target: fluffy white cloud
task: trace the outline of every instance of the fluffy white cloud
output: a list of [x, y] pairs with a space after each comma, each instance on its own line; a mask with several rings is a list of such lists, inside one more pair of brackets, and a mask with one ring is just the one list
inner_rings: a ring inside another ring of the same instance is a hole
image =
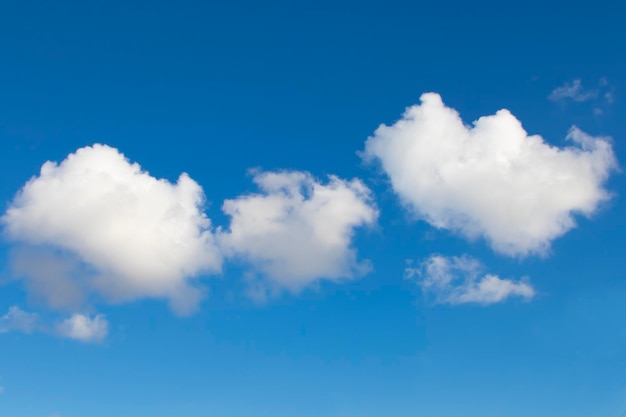
[[494, 115], [481, 117], [470, 126], [465, 126], [457, 111], [444, 105], [439, 95], [430, 92], [421, 96], [421, 104], [408, 108], [401, 119], [391, 126], [381, 125], [367, 141], [363, 155], [366, 160], [378, 160], [391, 181], [393, 189], [412, 212], [435, 227], [454, 230], [470, 238], [484, 237], [496, 251], [510, 255], [524, 256], [533, 253], [544, 253], [549, 249], [551, 241], [575, 227], [574, 213], [590, 216], [610, 195], [602, 186], [616, 165], [611, 145], [606, 138], [591, 137], [574, 126], [567, 135], [573, 146], [565, 148], [550, 147], [540, 136], [527, 134], [520, 122], [508, 110], [500, 110]]
[[[8, 238], [31, 247], [53, 247], [55, 256], [47, 258], [47, 263], [55, 265], [54, 274], [59, 278], [47, 281], [37, 263], [28, 258], [29, 250], [19, 262], [21, 271], [39, 292], [48, 294], [48, 301], [56, 307], [79, 302], [81, 298], [79, 291], [96, 293], [112, 301], [124, 301], [144, 297], [167, 298], [177, 312], [186, 313], [195, 308], [202, 295], [201, 291], [190, 279], [203, 272], [219, 271], [221, 264], [221, 255], [215, 245], [210, 222], [201, 209], [204, 201], [204, 195], [200, 186], [185, 174], [181, 175], [176, 184], [152, 177], [135, 163], [131, 163], [116, 149], [103, 145], [80, 148], [61, 163], [47, 162], [42, 166], [40, 174], [29, 181], [17, 195], [2, 219]], [[64, 275], [64, 262], [76, 256], [91, 274], [80, 274], [78, 284], [75, 278]], [[59, 249], [69, 255], [61, 259], [57, 257]]]
[[57, 333], [62, 336], [65, 337], [83, 342], [99, 342], [105, 339], [108, 333], [109, 327], [109, 323], [103, 315], [98, 315], [91, 317], [81, 314], [75, 314], [58, 324], [57, 329]]
[[[585, 90], [580, 79], [576, 79], [571, 82], [567, 82], [563, 85], [554, 89], [548, 97], [551, 101], [561, 101], [569, 99], [578, 102], [584, 102], [596, 98], [598, 95], [598, 90]], [[603, 85], [602, 79], [600, 84]]]
[[369, 263], [357, 261], [356, 251], [351, 247], [355, 227], [371, 225], [376, 221], [378, 213], [373, 203], [370, 190], [359, 180], [346, 181], [331, 175], [326, 184], [316, 181], [310, 174], [301, 172], [278, 172], [256, 173], [253, 180], [262, 192], [258, 194], [245, 195], [224, 202], [223, 211], [232, 218], [229, 230], [220, 232], [220, 241], [228, 255], [242, 258], [250, 264], [254, 272], [265, 277], [272, 286], [296, 291], [319, 279], [337, 280], [362, 274], [367, 271]]
[[17, 331], [25, 333], [32, 333], [38, 329], [39, 316], [35, 313], [25, 312], [15, 305], [9, 308], [7, 313], [0, 318], [0, 333], [5, 333], [13, 331]]
[[436, 303], [449, 304], [479, 303], [485, 305], [501, 302], [515, 296], [530, 299], [535, 295], [535, 291], [527, 280], [515, 281], [508, 279], [502, 279], [492, 274], [483, 274], [483, 268], [479, 261], [468, 256], [456, 257], [446, 257], [438, 255], [433, 255], [415, 267], [408, 267], [405, 271], [407, 277], [416, 280], [424, 293], [433, 297]]

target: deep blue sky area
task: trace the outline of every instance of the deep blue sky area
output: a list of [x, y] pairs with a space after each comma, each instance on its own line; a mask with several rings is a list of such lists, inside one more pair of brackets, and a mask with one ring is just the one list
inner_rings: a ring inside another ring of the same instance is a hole
[[[0, 331], [0, 417], [279, 417], [471, 417], [621, 417], [626, 410], [626, 256], [626, 178], [615, 169], [604, 186], [613, 195], [588, 217], [575, 215], [577, 226], [555, 241], [543, 255], [508, 256], [493, 250], [484, 239], [470, 239], [419, 220], [402, 205], [379, 166], [362, 162], [361, 152], [379, 124], [392, 125], [409, 105], [419, 104], [421, 93], [435, 92], [469, 124], [506, 107], [531, 135], [541, 135], [548, 144], [565, 148], [567, 132], [573, 124], [593, 136], [609, 136], [618, 164], [626, 162], [626, 47], [625, 6], [618, 1], [438, 2], [380, 1], [55, 1], [5, 0], [0, 3], [0, 198], [4, 214], [20, 189], [48, 160], [60, 162], [77, 149], [99, 142], [114, 147], [153, 176], [175, 182], [183, 171], [204, 188], [206, 212], [215, 227], [228, 228], [229, 217], [220, 209], [224, 200], [257, 191], [250, 169], [307, 171], [322, 182], [331, 174], [345, 179], [360, 178], [371, 191], [380, 215], [373, 227], [356, 229], [351, 246], [373, 266], [369, 274], [338, 282], [321, 279], [301, 290], [280, 292], [261, 302], [246, 295], [248, 268], [237, 262], [225, 262], [221, 273], [200, 277], [208, 292], [197, 313], [185, 318], [172, 313], [166, 301], [148, 297], [126, 302], [108, 302], [95, 297], [88, 312], [107, 315], [109, 335], [99, 343], [84, 343], [45, 332]], [[451, 305], [429, 302], [405, 273], [406, 261], [424, 259], [432, 254], [477, 257], [489, 272], [506, 279], [530, 278], [537, 294], [530, 300], [510, 299], [500, 303]], [[54, 309], [32, 296], [24, 280], [16, 279], [9, 263], [20, 245], [5, 237], [0, 244], [0, 316], [14, 305], [51, 321], [71, 311]], [[548, 99], [554, 90], [576, 80], [595, 97]]]

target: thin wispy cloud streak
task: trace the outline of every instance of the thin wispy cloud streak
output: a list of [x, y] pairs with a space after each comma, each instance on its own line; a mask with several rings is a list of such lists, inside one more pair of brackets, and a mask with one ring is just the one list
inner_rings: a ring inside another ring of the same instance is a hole
[[39, 323], [39, 316], [35, 313], [25, 312], [15, 305], [9, 308], [7, 313], [0, 317], [0, 333], [6, 333], [14, 331], [29, 334], [34, 332], [38, 329]]
[[548, 99], [556, 103], [567, 104], [568, 102], [579, 103], [589, 103], [592, 107], [593, 114], [597, 117], [604, 116], [606, 112], [614, 102], [615, 97], [614, 88], [606, 77], [601, 77], [595, 88], [584, 88], [581, 79], [576, 79], [565, 82], [563, 85], [556, 88], [549, 94]]
[[558, 101], [571, 100], [577, 102], [585, 102], [597, 98], [599, 94], [599, 90], [587, 90], [584, 88], [580, 79], [576, 79], [570, 82], [566, 82], [561, 86], [554, 89], [547, 98], [553, 101]]
[[17, 306], [12, 306], [5, 315], [0, 317], [0, 334], [5, 333], [16, 332], [25, 334], [42, 333], [64, 338], [74, 339], [86, 343], [94, 343], [101, 342], [106, 339], [109, 331], [109, 324], [105, 316], [101, 314], [93, 316], [84, 314], [76, 313], [68, 318], [49, 322], [39, 314], [25, 311]]

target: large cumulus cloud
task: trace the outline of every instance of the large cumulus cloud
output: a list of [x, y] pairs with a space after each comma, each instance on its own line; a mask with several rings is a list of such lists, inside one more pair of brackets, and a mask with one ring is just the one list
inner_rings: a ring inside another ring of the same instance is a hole
[[377, 160], [388, 177], [394, 190], [411, 212], [435, 227], [452, 230], [472, 239], [483, 236], [497, 252], [515, 256], [546, 253], [552, 241], [575, 227], [574, 214], [590, 215], [610, 196], [603, 186], [616, 164], [611, 145], [607, 138], [593, 137], [574, 127], [566, 135], [572, 146], [561, 148], [550, 146], [540, 136], [528, 134], [517, 119], [508, 110], [500, 110], [493, 115], [481, 117], [470, 126], [465, 125], [457, 112], [443, 103], [439, 95], [430, 93], [422, 95], [420, 104], [408, 108], [401, 119], [391, 126], [381, 125], [367, 141], [363, 155], [366, 160]]
[[[86, 293], [94, 293], [110, 301], [124, 301], [147, 297], [168, 299], [176, 312], [185, 313], [194, 310], [203, 293], [191, 280], [202, 273], [218, 271], [221, 266], [221, 254], [215, 245], [210, 222], [202, 210], [204, 195], [200, 185], [183, 173], [175, 184], [152, 176], [135, 163], [131, 163], [116, 149], [103, 145], [80, 148], [60, 163], [46, 162], [38, 175], [29, 180], [15, 198], [1, 220], [8, 238], [23, 245], [17, 262], [18, 268], [31, 287], [56, 307], [63, 307], [64, 303], [74, 304]], [[82, 266], [82, 274], [70, 273], [75, 266], [72, 260], [78, 260]], [[44, 260], [48, 266], [48, 275], [40, 267]]]

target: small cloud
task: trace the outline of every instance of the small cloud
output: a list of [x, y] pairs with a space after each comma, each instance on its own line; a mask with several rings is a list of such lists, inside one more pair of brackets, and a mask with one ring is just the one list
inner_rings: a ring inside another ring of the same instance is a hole
[[421, 288], [424, 294], [432, 297], [435, 303], [455, 305], [472, 303], [486, 305], [502, 302], [511, 297], [519, 297], [528, 300], [534, 297], [535, 291], [526, 278], [518, 281], [510, 279], [503, 279], [494, 274], [484, 273], [482, 264], [477, 260], [466, 255], [459, 257], [446, 257], [439, 255], [433, 255], [421, 262], [418, 267], [406, 267], [405, 276], [410, 279], [414, 279]]
[[54, 335], [84, 342], [98, 342], [104, 340], [108, 334], [109, 324], [104, 315], [99, 314], [93, 317], [81, 314], [76, 314], [55, 324], [47, 323], [36, 313], [32, 313], [24, 311], [16, 306], [12, 306], [6, 314], [0, 318], [0, 334], [14, 331], [29, 334], [35, 333], [35, 332]]
[[576, 79], [571, 82], [567, 82], [563, 85], [554, 89], [548, 97], [551, 101], [559, 101], [572, 100], [576, 102], [584, 102], [595, 98], [599, 95], [597, 90], [585, 90], [580, 79]]
[[368, 261], [359, 261], [352, 245], [355, 228], [374, 225], [378, 215], [370, 190], [358, 179], [347, 181], [331, 175], [327, 183], [322, 183], [307, 173], [295, 171], [277, 172], [254, 172], [254, 182], [260, 187], [261, 193], [240, 196], [224, 203], [223, 210], [231, 219], [229, 229], [218, 232], [218, 239], [227, 256], [241, 259], [249, 265], [250, 296], [257, 300], [263, 300], [271, 290], [285, 289], [295, 292], [321, 279], [336, 281], [361, 275], [369, 270]]
[[58, 334], [64, 337], [84, 342], [99, 342], [105, 339], [108, 334], [109, 324], [104, 315], [97, 315], [92, 318], [88, 316], [80, 314], [74, 314], [69, 318], [61, 322], [57, 327]]
[[594, 115], [599, 116], [604, 114], [602, 107], [606, 107], [614, 102], [614, 90], [609, 81], [606, 77], [601, 77], [598, 82], [596, 89], [585, 89], [580, 79], [574, 79], [574, 80], [554, 89], [548, 97], [551, 100], [557, 102], [564, 102], [569, 100], [580, 103], [590, 101], [594, 106], [593, 111]]
[[0, 318], [0, 333], [5, 333], [13, 331], [16, 331], [29, 334], [38, 329], [39, 316], [35, 313], [29, 313], [22, 310], [16, 306], [12, 306], [7, 313]]

